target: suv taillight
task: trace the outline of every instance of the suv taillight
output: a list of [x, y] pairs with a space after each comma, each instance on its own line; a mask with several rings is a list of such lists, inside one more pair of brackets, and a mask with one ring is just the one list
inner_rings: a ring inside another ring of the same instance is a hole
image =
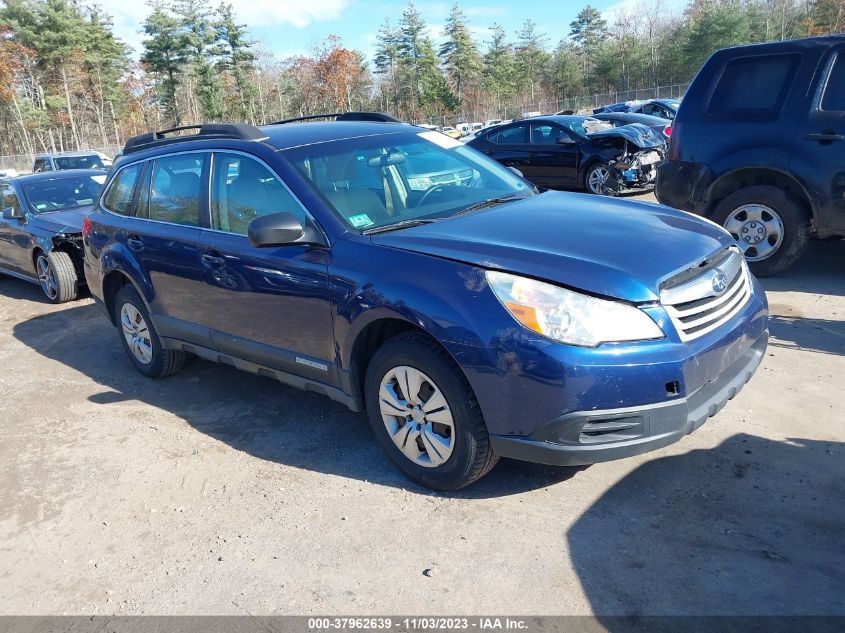
[[669, 125], [665, 127], [663, 132], [666, 137], [670, 137], [672, 132], [672, 127], [673, 126]]
[[82, 232], [83, 238], [87, 238], [90, 233], [91, 229], [91, 221], [89, 217], [85, 216], [82, 223]]
[[668, 160], [680, 160], [680, 136], [677, 123], [667, 129], [667, 133], [669, 136], [669, 145]]

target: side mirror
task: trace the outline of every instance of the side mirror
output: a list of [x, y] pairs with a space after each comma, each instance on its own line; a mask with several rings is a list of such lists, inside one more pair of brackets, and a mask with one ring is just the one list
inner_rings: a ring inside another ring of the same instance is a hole
[[17, 220], [22, 219], [26, 216], [20, 208], [9, 207], [2, 210], [2, 217], [7, 220]]
[[254, 219], [248, 226], [248, 236], [252, 244], [257, 247], [279, 246], [297, 243], [302, 244], [324, 244], [324, 240], [315, 227], [309, 223], [306, 227], [293, 215], [287, 212], [275, 213]]
[[525, 178], [523, 172], [518, 169], [517, 168], [512, 166], [509, 166], [506, 168], [521, 178]]

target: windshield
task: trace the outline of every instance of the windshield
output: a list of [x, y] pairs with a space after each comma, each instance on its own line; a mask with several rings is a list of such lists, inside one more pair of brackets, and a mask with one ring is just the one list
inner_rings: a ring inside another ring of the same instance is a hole
[[531, 186], [510, 171], [461, 143], [436, 132], [407, 133], [403, 132], [317, 144], [283, 151], [285, 155], [305, 178], [315, 187], [348, 225], [356, 230], [368, 230], [407, 221], [446, 217], [492, 198], [535, 195]]
[[73, 209], [93, 205], [98, 197], [106, 177], [105, 175], [79, 176], [67, 178], [45, 180], [23, 185], [23, 192], [30, 207], [37, 213]]
[[104, 169], [105, 166], [101, 158], [95, 154], [88, 155], [67, 157], [58, 157], [54, 158], [57, 170], [76, 169]]

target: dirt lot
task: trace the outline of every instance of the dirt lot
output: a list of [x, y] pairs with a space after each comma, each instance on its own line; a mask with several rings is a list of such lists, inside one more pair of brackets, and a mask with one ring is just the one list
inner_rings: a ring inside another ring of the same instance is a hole
[[0, 593], [2, 614], [310, 614], [314, 613], [517, 614], [845, 614], [845, 416], [842, 411], [845, 340], [845, 241], [813, 243], [811, 253], [794, 272], [765, 282], [773, 314], [771, 348], [757, 377], [722, 413], [684, 441], [652, 454], [582, 469], [552, 468], [504, 461], [481, 483], [457, 495], [434, 494], [411, 485], [383, 459], [364, 419], [325, 399], [199, 360], [173, 378], [153, 383], [135, 372], [118, 344], [117, 334], [89, 299], [58, 307], [46, 305], [35, 286], [0, 278]]

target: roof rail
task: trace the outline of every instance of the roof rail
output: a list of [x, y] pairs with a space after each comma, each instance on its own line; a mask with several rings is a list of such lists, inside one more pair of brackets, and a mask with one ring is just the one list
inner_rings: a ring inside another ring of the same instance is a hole
[[272, 122], [271, 125], [283, 124], [295, 122], [299, 122], [320, 119], [327, 119], [334, 118], [335, 121], [361, 121], [402, 123], [402, 121], [388, 114], [376, 112], [343, 112], [339, 113], [331, 113], [310, 115]]
[[[123, 155], [127, 155], [157, 146], [186, 141], [202, 139], [235, 139], [251, 141], [265, 141], [268, 137], [260, 128], [246, 124], [230, 124], [208, 123], [200, 125], [189, 125], [176, 127], [154, 132], [150, 132], [129, 138], [126, 142], [123, 151]], [[197, 130], [196, 134], [184, 135], [172, 135], [187, 130]]]

